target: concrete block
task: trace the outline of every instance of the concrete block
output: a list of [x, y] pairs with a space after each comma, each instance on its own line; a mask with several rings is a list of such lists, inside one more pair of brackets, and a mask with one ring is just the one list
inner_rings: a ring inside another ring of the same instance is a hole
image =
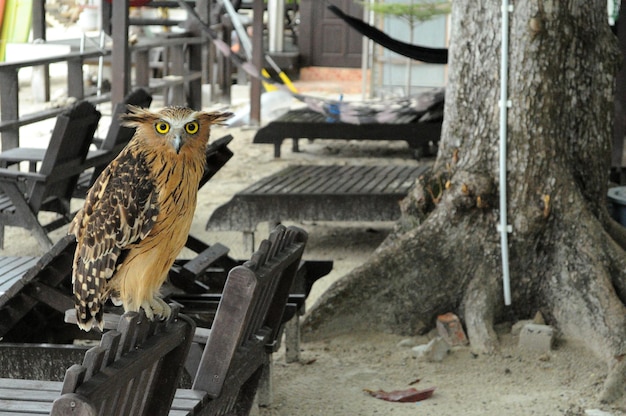
[[432, 362], [441, 362], [448, 354], [450, 350], [450, 345], [440, 337], [436, 337], [427, 344], [421, 345], [416, 346], [412, 348], [413, 355], [417, 358]]
[[535, 352], [545, 353], [550, 351], [553, 344], [554, 330], [551, 326], [529, 323], [524, 325], [519, 336], [519, 347], [528, 350], [537, 351]]

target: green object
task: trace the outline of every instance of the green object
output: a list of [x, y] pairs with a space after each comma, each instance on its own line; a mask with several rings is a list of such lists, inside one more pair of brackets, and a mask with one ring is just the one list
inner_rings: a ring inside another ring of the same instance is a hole
[[1, 32], [0, 33], [0, 61], [5, 61], [6, 47], [8, 43], [24, 43], [28, 41], [32, 23], [32, 0], [6, 0]]

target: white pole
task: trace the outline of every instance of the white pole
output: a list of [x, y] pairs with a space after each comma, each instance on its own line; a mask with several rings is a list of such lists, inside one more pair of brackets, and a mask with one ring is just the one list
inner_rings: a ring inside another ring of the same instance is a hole
[[505, 305], [511, 305], [511, 295], [509, 269], [508, 236], [509, 228], [507, 217], [507, 177], [506, 172], [507, 150], [507, 109], [509, 105], [508, 94], [508, 59], [509, 5], [508, 0], [502, 0], [501, 55], [500, 82], [500, 137], [499, 172], [499, 193], [500, 219], [499, 228], [501, 239], [501, 251], [503, 275], [503, 283], [504, 299]]
[[[370, 66], [370, 46], [371, 40], [367, 37], [363, 35], [362, 44], [362, 57], [361, 64], [362, 78], [361, 87], [362, 91], [361, 95], [363, 100], [372, 95], [372, 89], [370, 85], [369, 95], [368, 93], [368, 81], [367, 77], [368, 69]], [[366, 7], [364, 9], [364, 13], [363, 17], [365, 22], [372, 24], [373, 22], [373, 12]], [[372, 4], [373, 0], [369, 0], [369, 4]]]
[[284, 0], [268, 0], [268, 23], [269, 33], [268, 46], [269, 52], [283, 52], [284, 30], [284, 19], [285, 7]]

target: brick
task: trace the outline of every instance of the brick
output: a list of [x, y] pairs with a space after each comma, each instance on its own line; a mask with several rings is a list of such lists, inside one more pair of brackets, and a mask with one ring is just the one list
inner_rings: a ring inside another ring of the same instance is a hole
[[454, 313], [446, 313], [438, 316], [436, 324], [439, 335], [451, 346], [463, 346], [469, 344], [469, 342], [463, 328], [459, 318]]
[[551, 326], [531, 323], [527, 323], [522, 329], [519, 336], [519, 347], [528, 350], [545, 353], [550, 351], [553, 344], [554, 330]]

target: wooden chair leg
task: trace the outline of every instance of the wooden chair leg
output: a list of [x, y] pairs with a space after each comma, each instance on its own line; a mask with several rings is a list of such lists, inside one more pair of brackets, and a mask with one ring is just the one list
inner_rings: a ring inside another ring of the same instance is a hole
[[284, 333], [285, 331], [285, 359], [287, 363], [299, 362], [300, 358], [300, 336], [299, 313], [295, 313], [297, 314], [285, 324]]
[[244, 231], [243, 234], [243, 239], [244, 251], [249, 254], [253, 253], [254, 252], [255, 242], [254, 235], [254, 231]]
[[38, 222], [31, 225], [30, 229], [34, 236], [37, 240], [41, 247], [46, 251], [50, 250], [52, 248], [53, 244], [51, 240], [48, 236], [46, 232], [41, 226]]
[[257, 393], [257, 402], [258, 406], [267, 407], [271, 405], [273, 401], [273, 386], [272, 379], [273, 367], [273, 363], [272, 356], [268, 354], [268, 361], [263, 365], [260, 377]]

